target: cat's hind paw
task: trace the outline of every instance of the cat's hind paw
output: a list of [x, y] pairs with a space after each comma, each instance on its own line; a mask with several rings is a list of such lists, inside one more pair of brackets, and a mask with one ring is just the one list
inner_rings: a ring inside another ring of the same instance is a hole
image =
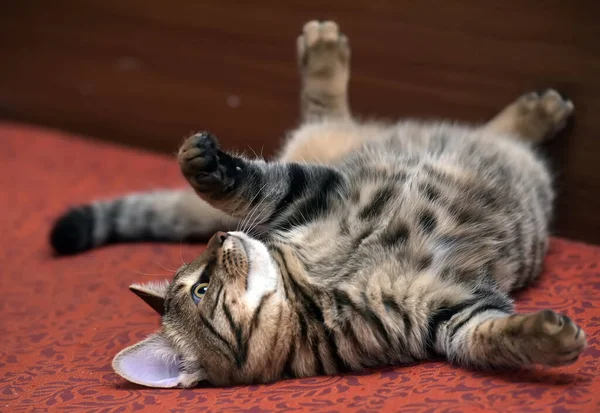
[[298, 61], [302, 71], [307, 76], [327, 77], [339, 75], [347, 75], [349, 66], [350, 52], [350, 48], [348, 38], [339, 31], [339, 27], [337, 23], [330, 21], [321, 22], [315, 21], [310, 21], [304, 25], [302, 35], [297, 38], [297, 45]]

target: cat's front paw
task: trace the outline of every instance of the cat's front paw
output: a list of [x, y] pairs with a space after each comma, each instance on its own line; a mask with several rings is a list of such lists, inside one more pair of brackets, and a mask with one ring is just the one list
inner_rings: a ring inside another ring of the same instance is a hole
[[207, 191], [224, 183], [225, 176], [220, 167], [219, 150], [218, 144], [215, 136], [207, 132], [202, 132], [193, 135], [187, 139], [179, 150], [178, 159], [181, 171], [184, 176], [194, 188], [200, 191]]

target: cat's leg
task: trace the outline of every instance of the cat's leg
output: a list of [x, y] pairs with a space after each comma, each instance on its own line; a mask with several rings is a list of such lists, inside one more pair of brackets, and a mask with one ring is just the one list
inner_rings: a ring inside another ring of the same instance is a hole
[[473, 310], [468, 310], [452, 318], [440, 334], [439, 350], [451, 361], [464, 366], [480, 368], [517, 368], [535, 365], [558, 366], [574, 363], [586, 346], [586, 334], [569, 317], [547, 310], [527, 314], [507, 314], [500, 310], [476, 305]]
[[74, 254], [109, 243], [155, 241], [178, 242], [195, 240], [199, 241], [206, 240], [217, 230], [227, 230], [236, 228], [238, 220], [230, 217], [201, 200], [192, 190], [160, 190], [149, 192], [132, 193], [119, 198], [98, 201], [70, 209], [55, 221], [50, 234], [50, 242], [57, 254]]
[[309, 220], [324, 212], [331, 198], [338, 195], [344, 180], [338, 172], [325, 166], [292, 163], [266, 162], [262, 160], [251, 160], [229, 154], [220, 150], [214, 136], [207, 133], [199, 133], [187, 139], [179, 151], [179, 160], [181, 171], [197, 194], [214, 207], [234, 217], [245, 218], [242, 227], [275, 222], [288, 223]]
[[297, 44], [298, 61], [301, 77], [301, 115], [304, 122], [318, 121], [327, 118], [345, 119], [350, 117], [347, 91], [350, 73], [350, 50], [348, 40], [339, 30], [338, 25], [334, 22], [329, 21], [321, 23], [314, 21], [305, 24], [302, 35], [298, 37]]
[[333, 22], [320, 23], [313, 20], [305, 25], [297, 43], [298, 61], [301, 77], [301, 107], [302, 123], [299, 128], [292, 132], [279, 154], [279, 159], [288, 162], [303, 162], [323, 164], [333, 164], [375, 136], [379, 136], [381, 127], [375, 124], [358, 124], [352, 121], [348, 101], [348, 86], [350, 71], [350, 49], [348, 39], [340, 33], [337, 24]]
[[484, 126], [487, 131], [510, 134], [518, 136], [525, 140], [535, 143], [539, 143], [554, 136], [564, 128], [568, 119], [574, 113], [574, 105], [570, 100], [563, 98], [556, 90], [550, 89], [542, 93], [532, 92], [522, 96], [508, 106]]

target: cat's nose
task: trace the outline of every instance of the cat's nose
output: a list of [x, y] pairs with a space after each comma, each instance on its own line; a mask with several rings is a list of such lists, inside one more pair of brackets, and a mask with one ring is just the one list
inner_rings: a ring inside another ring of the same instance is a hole
[[211, 249], [218, 249], [222, 246], [225, 241], [229, 236], [226, 232], [219, 231], [214, 234], [213, 235], [208, 242], [207, 248], [210, 250]]
[[215, 236], [216, 240], [222, 245], [228, 237], [229, 236], [228, 233], [220, 231], [215, 234]]

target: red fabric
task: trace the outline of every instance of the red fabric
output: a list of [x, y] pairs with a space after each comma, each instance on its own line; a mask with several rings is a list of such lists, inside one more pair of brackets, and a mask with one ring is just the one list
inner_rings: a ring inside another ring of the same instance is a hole
[[539, 284], [518, 296], [518, 308], [524, 311], [550, 308], [567, 313], [579, 323], [588, 334], [590, 346], [576, 364], [568, 367], [510, 374], [474, 373], [439, 362], [376, 370], [366, 374], [289, 380], [270, 385], [183, 390], [145, 389], [125, 382], [113, 373], [109, 363], [118, 350], [143, 338], [158, 327], [158, 316], [126, 288], [131, 282], [171, 277], [171, 270], [200, 252], [202, 246], [156, 245], [115, 245], [68, 258], [52, 258], [46, 237], [52, 220], [69, 205], [135, 190], [184, 184], [173, 159], [71, 137], [61, 133], [8, 124], [0, 125], [0, 222], [1, 238], [0, 309], [0, 411], [121, 412], [141, 410], [177, 412], [198, 411], [259, 412], [281, 411], [350, 412], [585, 412], [600, 411], [600, 391], [598, 334], [600, 330], [600, 248], [554, 239]]

